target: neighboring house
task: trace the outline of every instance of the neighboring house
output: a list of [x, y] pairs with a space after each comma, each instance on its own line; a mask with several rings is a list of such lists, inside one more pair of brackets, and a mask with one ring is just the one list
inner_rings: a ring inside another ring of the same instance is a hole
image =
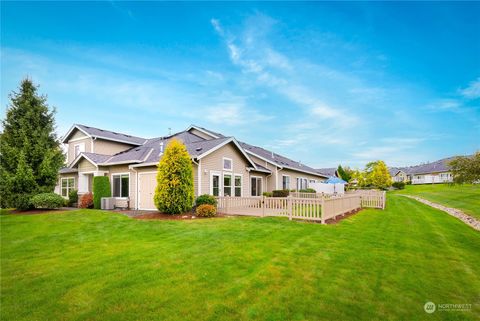
[[393, 167], [388, 169], [393, 182], [402, 182], [406, 183], [409, 179], [408, 180], [408, 176], [405, 170], [401, 168]]
[[157, 165], [168, 142], [174, 138], [181, 140], [185, 145], [191, 157], [194, 171], [194, 181], [195, 195], [208, 194], [219, 196], [261, 196], [263, 192], [270, 192], [276, 189], [305, 189], [311, 183], [325, 180], [328, 175], [321, 174], [312, 168], [262, 148], [237, 141], [234, 137], [230, 137], [193, 125], [181, 132], [169, 136], [147, 139], [82, 125], [73, 125], [61, 141], [68, 146], [67, 151], [68, 166], [60, 170], [59, 183], [56, 190], [60, 195], [67, 197], [70, 190], [77, 188], [79, 195], [92, 191], [93, 176], [109, 176], [111, 183], [113, 196], [117, 207], [151, 210], [155, 209], [153, 198], [156, 185]]
[[451, 157], [443, 159], [430, 163], [422, 164], [414, 166], [399, 168], [391, 168], [389, 169], [392, 181], [397, 182], [401, 181], [406, 182], [410, 181], [413, 184], [425, 184], [446, 183], [453, 182], [453, 176], [450, 170], [448, 163], [456, 157]]

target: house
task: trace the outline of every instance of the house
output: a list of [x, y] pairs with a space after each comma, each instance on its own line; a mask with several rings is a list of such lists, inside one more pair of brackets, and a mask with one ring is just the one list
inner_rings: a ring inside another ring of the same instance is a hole
[[389, 173], [392, 179], [392, 182], [402, 182], [406, 183], [409, 179], [408, 178], [407, 171], [406, 173], [405, 169], [396, 167], [391, 167], [393, 168], [389, 168]]
[[449, 157], [434, 162], [428, 163], [407, 167], [400, 168], [396, 167], [388, 168], [393, 182], [410, 182], [413, 184], [425, 184], [446, 183], [453, 182], [453, 176], [450, 170], [448, 163], [456, 157]]
[[321, 168], [316, 170], [317, 172], [317, 173], [328, 176], [329, 177], [339, 177], [338, 173], [337, 172], [337, 168]]
[[193, 125], [183, 131], [167, 136], [148, 139], [124, 134], [83, 125], [74, 124], [61, 140], [67, 147], [67, 167], [60, 170], [59, 180], [56, 192], [68, 198], [69, 190], [76, 189], [79, 195], [92, 191], [93, 176], [108, 176], [111, 182], [112, 192], [117, 207], [151, 210], [155, 209], [153, 198], [156, 185], [156, 167], [168, 142], [172, 139], [179, 139], [184, 143], [191, 157], [194, 171], [194, 181], [195, 195], [208, 194], [219, 196], [261, 196], [263, 192], [270, 192], [276, 189], [293, 189], [298, 190], [306, 188], [311, 184], [328, 178], [311, 167], [260, 147], [237, 141], [234, 137], [230, 137]]
[[456, 157], [451, 157], [443, 159], [434, 162], [404, 168], [407, 175], [407, 180], [411, 181], [412, 184], [425, 184], [446, 183], [453, 182], [453, 176], [451, 172], [448, 163]]

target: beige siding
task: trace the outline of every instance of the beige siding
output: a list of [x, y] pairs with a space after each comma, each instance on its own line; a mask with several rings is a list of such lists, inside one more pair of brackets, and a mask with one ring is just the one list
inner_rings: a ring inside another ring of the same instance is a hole
[[[201, 159], [201, 173], [200, 171], [201, 179], [201, 194], [210, 194], [210, 177], [212, 171], [220, 172], [221, 174], [228, 173], [238, 174], [242, 175], [242, 196], [246, 196], [249, 195], [249, 174], [246, 168], [251, 166], [246, 159], [233, 143], [230, 143]], [[233, 171], [223, 171], [223, 157], [232, 159], [233, 167]], [[221, 181], [223, 184], [223, 175]]]
[[278, 175], [279, 173], [278, 185], [276, 189], [282, 189], [282, 175], [289, 175], [290, 177], [290, 189], [296, 189], [296, 179], [299, 178], [314, 179], [318, 181], [322, 181], [326, 179], [321, 177], [301, 172], [299, 172], [287, 169], [281, 169], [283, 170], [279, 170]]
[[84, 144], [85, 148], [84, 149], [85, 152], [92, 152], [92, 142], [91, 138], [87, 137], [83, 139], [76, 141], [69, 141], [68, 146], [67, 160], [69, 165], [75, 158], [74, 151], [75, 145], [80, 144]]
[[207, 139], [212, 139], [212, 136], [206, 134], [196, 129], [191, 129], [190, 132], [191, 133], [202, 138]]
[[79, 173], [84, 172], [86, 172], [97, 171], [97, 167], [90, 162], [84, 158], [82, 157], [80, 161], [77, 164]]
[[256, 163], [268, 169], [272, 172], [270, 176], [270, 174], [259, 174], [253, 173], [250, 175], [257, 176], [261, 176], [263, 179], [263, 183], [262, 190], [265, 192], [270, 192], [275, 189], [275, 184], [276, 170], [276, 166], [257, 157], [253, 155], [249, 154], [248, 154], [251, 159]]
[[93, 147], [94, 153], [102, 154], [107, 155], [113, 155], [120, 152], [127, 150], [133, 147], [132, 145], [100, 139], [96, 139], [93, 143]]

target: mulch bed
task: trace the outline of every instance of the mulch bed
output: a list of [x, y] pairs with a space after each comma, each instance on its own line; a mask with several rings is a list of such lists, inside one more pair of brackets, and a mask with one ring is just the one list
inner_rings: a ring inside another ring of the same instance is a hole
[[362, 210], [363, 209], [357, 209], [359, 210], [354, 210], [343, 215], [340, 215], [335, 218], [335, 219], [333, 218], [326, 220], [326, 224], [336, 224], [345, 219], [356, 214]]

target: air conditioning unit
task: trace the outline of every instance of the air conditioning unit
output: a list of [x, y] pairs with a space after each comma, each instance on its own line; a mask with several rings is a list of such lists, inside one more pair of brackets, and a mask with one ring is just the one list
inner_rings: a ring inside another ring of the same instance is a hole
[[113, 210], [115, 206], [115, 198], [111, 197], [102, 197], [101, 200], [101, 209], [108, 210]]

